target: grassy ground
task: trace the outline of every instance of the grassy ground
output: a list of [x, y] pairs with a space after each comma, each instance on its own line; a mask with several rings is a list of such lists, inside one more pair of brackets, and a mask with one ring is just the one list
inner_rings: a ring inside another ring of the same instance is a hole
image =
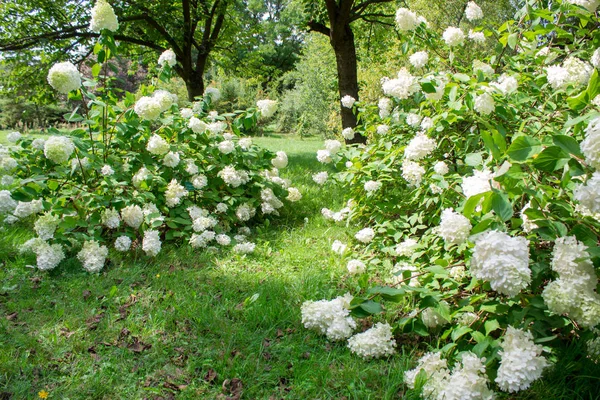
[[[270, 225], [256, 227], [257, 252], [247, 257], [230, 254], [210, 255], [195, 253], [188, 247], [168, 247], [155, 259], [115, 256], [99, 276], [87, 274], [74, 259], [48, 274], [25, 267], [34, 260], [22, 259], [16, 248], [29, 237], [26, 229], [12, 228], [0, 237], [0, 306], [0, 399], [35, 399], [40, 391], [47, 391], [51, 399], [209, 399], [223, 398], [264, 399], [393, 399], [404, 397], [402, 375], [413, 359], [414, 344], [399, 342], [399, 354], [387, 359], [366, 362], [352, 355], [343, 344], [329, 343], [325, 338], [303, 328], [300, 322], [300, 306], [304, 300], [336, 297], [355, 284], [345, 277], [345, 264], [331, 254], [330, 247], [334, 239], [348, 240], [346, 229], [325, 223], [319, 213], [322, 207], [341, 208], [344, 195], [330, 185], [320, 189], [312, 182], [311, 174], [322, 169], [314, 157], [321, 141], [284, 138], [258, 138], [254, 141], [273, 150], [285, 150], [289, 155], [290, 165], [285, 173], [303, 193], [304, 199]], [[582, 363], [572, 359], [550, 373], [550, 384], [542, 383], [518, 397], [524, 399], [595, 399], [593, 389], [598, 369], [573, 370]]]

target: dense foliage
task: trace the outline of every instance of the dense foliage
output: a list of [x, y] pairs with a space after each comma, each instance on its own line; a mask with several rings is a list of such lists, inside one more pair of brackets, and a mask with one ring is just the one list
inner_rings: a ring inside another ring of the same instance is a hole
[[[510, 393], [525, 389], [556, 359], [555, 349], [564, 343], [584, 342], [591, 357], [598, 357], [600, 341], [596, 327], [600, 324], [600, 297], [598, 293], [599, 237], [600, 230], [597, 182], [600, 92], [598, 69], [600, 65], [597, 2], [561, 1], [546, 8], [542, 2], [531, 0], [520, 10], [516, 17], [497, 28], [477, 26], [483, 15], [480, 8], [470, 1], [461, 28], [448, 27], [441, 36], [427, 27], [427, 22], [406, 8], [396, 11], [397, 28], [405, 42], [402, 50], [412, 67], [380, 81], [384, 96], [377, 106], [353, 103], [361, 125], [356, 129], [370, 138], [368, 146], [350, 147], [336, 156], [336, 146], [320, 151], [318, 158], [343, 170], [337, 177], [351, 198], [348, 207], [338, 212], [323, 209], [324, 217], [365, 227], [357, 233], [348, 271], [359, 276], [357, 292], [331, 301], [309, 302], [303, 306], [303, 323], [335, 340], [350, 338], [357, 324], [352, 318], [381, 314], [391, 325], [383, 330], [382, 323], [347, 342], [351, 350], [364, 357], [378, 357], [394, 352], [391, 332], [427, 337], [435, 352], [424, 355], [416, 369], [406, 374], [405, 383], [431, 399], [491, 398], [496, 388]], [[346, 255], [344, 243], [337, 243], [332, 250]]]
[[[110, 8], [101, 18], [92, 13], [102, 35], [93, 49], [98, 61], [92, 69], [92, 78], [83, 80], [75, 65], [68, 62], [55, 64], [48, 73], [48, 82], [58, 92], [67, 94], [80, 105], [66, 116], [67, 120], [84, 126], [64, 134], [52, 128], [47, 139], [29, 137], [14, 131], [7, 136], [14, 145], [0, 148], [1, 181], [0, 208], [5, 223], [32, 222], [36, 237], [27, 243], [22, 250], [36, 253], [37, 267], [44, 270], [57, 267], [69, 253], [75, 252], [86, 270], [96, 272], [102, 269], [109, 253], [108, 246], [124, 253], [139, 246], [150, 257], [160, 252], [162, 241], [186, 240], [195, 248], [233, 245], [236, 252], [251, 253], [255, 245], [249, 241], [247, 223], [256, 216], [276, 215], [284, 203], [279, 199], [300, 200], [299, 190], [289, 187], [290, 182], [278, 177], [278, 168], [286, 168], [287, 156], [282, 151], [275, 154], [252, 144], [252, 139], [238, 136], [254, 129], [260, 117], [269, 118], [276, 110], [276, 101], [260, 100], [256, 108], [220, 115], [210, 108], [220, 95], [218, 90], [209, 87], [201, 100], [179, 110], [174, 94], [149, 86], [144, 89], [145, 95], [137, 99], [128, 92], [121, 101], [117, 98], [107, 71], [111, 68], [110, 59], [118, 49], [111, 32], [116, 17]], [[168, 49], [159, 58], [160, 78], [169, 80], [176, 55]]]

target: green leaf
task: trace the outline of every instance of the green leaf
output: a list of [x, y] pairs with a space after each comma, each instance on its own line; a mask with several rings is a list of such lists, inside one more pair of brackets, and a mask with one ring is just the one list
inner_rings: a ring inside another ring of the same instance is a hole
[[428, 93], [435, 93], [436, 91], [436, 89], [434, 85], [430, 82], [422, 82], [421, 85], [423, 92]]
[[502, 192], [494, 190], [490, 198], [491, 202], [491, 207], [494, 212], [500, 217], [502, 221], [507, 221], [513, 216], [514, 212], [511, 204], [506, 194]]
[[491, 331], [492, 332], [498, 329], [500, 329], [500, 325], [497, 320], [493, 319], [494, 320], [487, 320], [484, 324], [486, 335], [489, 335]]
[[461, 325], [453, 330], [451, 334], [451, 339], [454, 341], [458, 340], [459, 338], [468, 333], [473, 332], [473, 331], [474, 330], [469, 327]]
[[510, 48], [514, 50], [516, 48], [518, 37], [518, 32], [517, 34], [516, 32], [509, 35], [508, 38], [507, 42]]
[[538, 157], [534, 159], [533, 163], [534, 167], [540, 170], [547, 172], [552, 172], [563, 167], [569, 162], [570, 156], [558, 146], [551, 146], [543, 150]]
[[516, 161], [524, 161], [536, 154], [540, 152], [542, 148], [540, 143], [537, 139], [527, 136], [523, 135], [518, 137], [514, 139], [512, 143], [509, 147], [507, 151], [508, 156], [512, 159]]
[[554, 135], [552, 138], [554, 144], [558, 146], [568, 153], [572, 154], [578, 157], [583, 157], [583, 153], [582, 155], [579, 144], [574, 138], [566, 135]]
[[367, 317], [371, 315], [380, 313], [383, 310], [381, 304], [371, 300], [369, 300], [350, 308], [353, 316], [360, 317]]
[[405, 290], [396, 288], [388, 287], [373, 287], [366, 292], [369, 294], [376, 294], [381, 296], [385, 300], [394, 302], [398, 302], [402, 300], [406, 294]]

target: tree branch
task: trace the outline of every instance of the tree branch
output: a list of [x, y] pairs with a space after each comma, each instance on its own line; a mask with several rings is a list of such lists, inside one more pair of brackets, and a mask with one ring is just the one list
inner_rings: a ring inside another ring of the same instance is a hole
[[330, 35], [330, 28], [318, 22], [312, 20], [308, 22], [309, 31], [312, 31], [321, 33], [328, 36]]

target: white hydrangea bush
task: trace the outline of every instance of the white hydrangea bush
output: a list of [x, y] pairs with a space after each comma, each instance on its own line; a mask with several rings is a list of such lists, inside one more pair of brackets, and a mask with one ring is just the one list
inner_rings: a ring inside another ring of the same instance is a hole
[[[345, 214], [323, 209], [323, 218], [348, 225], [350, 238], [340, 255], [349, 272], [344, 277], [355, 290], [348, 315], [372, 318], [373, 333], [388, 321], [392, 336], [363, 332], [350, 339], [349, 350], [364, 358], [387, 356], [393, 348], [386, 342], [410, 334], [426, 343], [429, 352], [405, 376], [405, 384], [426, 399], [490, 399], [527, 390], [551, 368], [567, 342], [579, 342], [593, 359], [598, 349], [600, 326], [600, 118], [597, 104], [600, 91], [597, 2], [554, 1], [544, 9], [535, 9], [540, 3], [530, 2], [499, 30], [477, 25], [486, 18], [478, 2], [468, 1], [460, 25], [431, 30], [415, 12], [403, 7], [395, 14], [402, 52], [401, 69], [382, 76], [378, 104], [363, 104], [354, 111], [361, 122], [354, 130], [368, 137], [366, 146], [344, 145], [329, 156], [338, 173], [329, 175], [329, 182], [341, 185], [353, 203], [352, 210]], [[539, 32], [549, 23], [564, 31], [568, 48]], [[394, 276], [382, 276], [385, 269]]]
[[[85, 104], [70, 115], [69, 122], [92, 121], [66, 134], [50, 128], [48, 138], [34, 140], [17, 132], [8, 135], [11, 147], [0, 147], [0, 223], [21, 223], [32, 228], [36, 243], [24, 247], [24, 251], [36, 256], [38, 269], [45, 270], [56, 268], [67, 258], [76, 257], [86, 271], [97, 273], [103, 269], [111, 255], [136, 251], [153, 258], [160, 253], [164, 243], [172, 241], [188, 243], [199, 251], [216, 245], [243, 254], [253, 253], [256, 245], [235, 232], [259, 220], [275, 217], [281, 213], [285, 205], [300, 200], [303, 194], [279, 173], [289, 164], [285, 152], [273, 153], [253, 144], [251, 138], [242, 137], [257, 125], [258, 115], [269, 117], [276, 113], [277, 103], [270, 100], [259, 101], [256, 108], [221, 116], [210, 108], [221, 97], [217, 88], [208, 88], [204, 97], [186, 107], [175, 95], [151, 86], [142, 88], [142, 96], [136, 99], [130, 92], [118, 99], [107, 82], [97, 77], [99, 68], [92, 68], [93, 76], [82, 76], [75, 65], [65, 62], [54, 65], [48, 72], [48, 82], [58, 93], [67, 94], [72, 101]], [[104, 55], [117, 53], [117, 47], [111, 33], [118, 30], [118, 19], [109, 3], [99, 0], [92, 10], [91, 30], [101, 33], [93, 52], [98, 55], [98, 66], [112, 62]], [[172, 68], [178, 62], [175, 53], [170, 49], [163, 52], [158, 59], [160, 79], [168, 80]], [[87, 109], [87, 115], [77, 114], [80, 109]], [[87, 90], [90, 86], [99, 90], [93, 93]]]

